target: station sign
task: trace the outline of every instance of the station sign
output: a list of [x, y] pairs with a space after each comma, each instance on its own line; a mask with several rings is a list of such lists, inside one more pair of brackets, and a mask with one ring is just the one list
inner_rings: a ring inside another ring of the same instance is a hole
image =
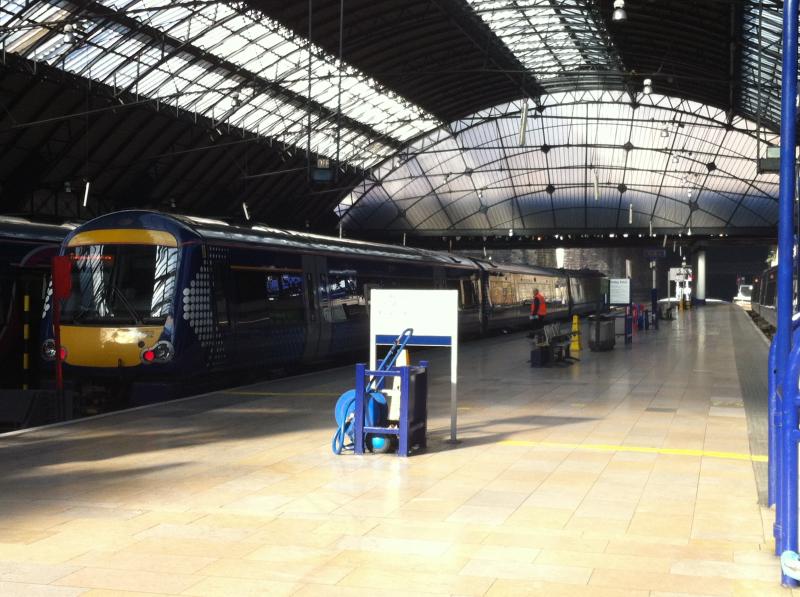
[[630, 278], [625, 278], [617, 279], [611, 278], [609, 281], [609, 303], [612, 305], [626, 305], [630, 304]]

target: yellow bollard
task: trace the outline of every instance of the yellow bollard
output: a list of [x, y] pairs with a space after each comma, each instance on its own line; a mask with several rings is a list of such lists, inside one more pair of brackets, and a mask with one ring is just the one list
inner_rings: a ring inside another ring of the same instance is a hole
[[570, 347], [570, 352], [581, 351], [580, 326], [579, 319], [578, 315], [573, 315], [572, 320], [572, 335]]

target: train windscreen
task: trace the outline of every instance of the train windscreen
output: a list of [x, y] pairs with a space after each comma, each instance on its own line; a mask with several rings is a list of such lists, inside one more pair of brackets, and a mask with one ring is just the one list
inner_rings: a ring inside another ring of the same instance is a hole
[[154, 245], [109, 245], [90, 245], [75, 247], [69, 255], [72, 262], [72, 289], [62, 311], [62, 322], [76, 324], [84, 323], [145, 324], [163, 323], [172, 312], [172, 302], [175, 288], [178, 254], [178, 248]]

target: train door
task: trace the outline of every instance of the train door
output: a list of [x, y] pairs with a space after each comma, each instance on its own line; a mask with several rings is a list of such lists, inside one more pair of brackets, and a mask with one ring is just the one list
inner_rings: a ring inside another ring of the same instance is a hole
[[433, 267], [433, 274], [434, 278], [433, 287], [435, 289], [447, 289], [447, 284], [446, 273], [444, 267]]
[[303, 255], [304, 289], [304, 294], [306, 301], [306, 337], [304, 362], [312, 362], [328, 354], [331, 340], [330, 306], [328, 292], [327, 267], [327, 260], [324, 256], [314, 255]]

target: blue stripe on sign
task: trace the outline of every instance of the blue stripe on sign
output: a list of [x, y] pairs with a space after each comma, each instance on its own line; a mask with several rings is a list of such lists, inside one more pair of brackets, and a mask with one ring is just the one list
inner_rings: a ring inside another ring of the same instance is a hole
[[[412, 346], [452, 346], [452, 336], [420, 335], [413, 335], [409, 340], [407, 345]], [[390, 335], [380, 335], [376, 335], [376, 344], [381, 345], [390, 345], [394, 343], [398, 336]]]

